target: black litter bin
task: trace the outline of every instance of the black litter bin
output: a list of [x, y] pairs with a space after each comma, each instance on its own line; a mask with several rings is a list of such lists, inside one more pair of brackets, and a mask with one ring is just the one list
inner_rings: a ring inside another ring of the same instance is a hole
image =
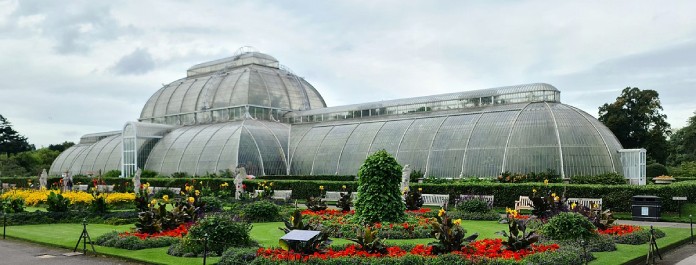
[[639, 221], [659, 221], [661, 214], [661, 198], [657, 196], [643, 195], [632, 196], [632, 220]]

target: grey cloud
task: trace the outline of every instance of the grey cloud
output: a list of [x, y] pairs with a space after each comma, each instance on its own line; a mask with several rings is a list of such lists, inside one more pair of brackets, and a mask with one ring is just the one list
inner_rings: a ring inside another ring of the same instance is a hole
[[152, 57], [150, 53], [145, 49], [138, 48], [131, 53], [122, 57], [110, 70], [114, 73], [121, 75], [139, 75], [147, 73], [151, 71], [155, 68], [155, 62]]
[[61, 54], [82, 54], [90, 52], [95, 42], [115, 39], [120, 36], [126, 34], [134, 34], [139, 31], [130, 25], [120, 25], [118, 21], [111, 15], [109, 2], [92, 1], [72, 2], [50, 1], [21, 1], [18, 8], [13, 14], [14, 19], [24, 16], [40, 14], [45, 16], [45, 20], [42, 24], [42, 33], [55, 39], [56, 43], [54, 47], [55, 51]]

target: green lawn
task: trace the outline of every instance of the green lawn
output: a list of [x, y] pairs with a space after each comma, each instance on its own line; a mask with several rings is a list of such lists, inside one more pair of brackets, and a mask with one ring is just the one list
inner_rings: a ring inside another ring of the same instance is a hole
[[[11, 226], [7, 228], [7, 236], [39, 243], [64, 247], [72, 250], [76, 244], [83, 227], [79, 224], [46, 224], [42, 225]], [[202, 264], [202, 258], [183, 258], [166, 255], [167, 247], [132, 251], [107, 247], [96, 246], [97, 251], [101, 253], [140, 261], [158, 264]], [[618, 251], [599, 253], [593, 253], [598, 259], [590, 263], [599, 265], [608, 264], [619, 264], [627, 262], [646, 254], [647, 250], [647, 244], [635, 246], [629, 245], [617, 245]], [[277, 228], [283, 226], [283, 222], [272, 222], [270, 223], [254, 223], [251, 232], [251, 237], [265, 247], [277, 247], [279, 238], [285, 234]], [[479, 233], [479, 239], [486, 238], [500, 238], [494, 233], [508, 228], [506, 224], [499, 224], [495, 221], [463, 221], [462, 226], [468, 231], [467, 236], [475, 232]], [[660, 228], [668, 235], [664, 238], [657, 240], [658, 246], [663, 248], [689, 238], [691, 232], [687, 229], [669, 228]], [[103, 234], [114, 230], [121, 231], [129, 230], [134, 225], [127, 225], [115, 226], [99, 224], [90, 224], [87, 229], [93, 239]], [[410, 244], [426, 244], [434, 240], [427, 238], [425, 239], [397, 240], [387, 240], [388, 244], [402, 243], [406, 242]], [[341, 245], [353, 243], [345, 239], [334, 239], [334, 245]], [[220, 258], [209, 258], [210, 263], [217, 262]]]
[[[7, 227], [7, 236], [44, 244], [68, 248], [72, 250], [77, 242], [82, 231], [82, 224], [44, 224], [42, 225], [36, 225], [14, 226]], [[170, 256], [166, 253], [168, 247], [138, 250], [127, 250], [115, 248], [95, 246], [97, 252], [124, 258], [157, 264], [193, 264], [197, 265], [202, 264], [202, 258], [185, 258]], [[91, 224], [87, 227], [92, 240], [103, 234], [114, 230], [121, 231], [127, 231], [134, 225], [127, 225], [115, 226], [99, 224]], [[216, 257], [207, 259], [212, 264], [220, 259]]]

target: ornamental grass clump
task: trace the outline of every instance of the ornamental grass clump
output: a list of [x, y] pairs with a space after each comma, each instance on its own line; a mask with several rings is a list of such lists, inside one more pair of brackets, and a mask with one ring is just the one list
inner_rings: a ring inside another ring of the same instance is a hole
[[516, 210], [512, 210], [508, 208], [507, 211], [508, 222], [508, 226], [509, 233], [504, 231], [496, 232], [499, 234], [507, 238], [507, 240], [502, 242], [506, 250], [517, 251], [525, 249], [530, 249], [533, 243], [536, 243], [539, 239], [539, 237], [534, 230], [527, 232], [527, 220], [521, 220], [514, 218], [519, 215]]
[[384, 150], [379, 150], [368, 157], [360, 168], [358, 174], [358, 190], [359, 196], [355, 204], [356, 217], [358, 221], [365, 224], [369, 224], [381, 222], [402, 222], [405, 218], [405, 205], [399, 188], [401, 180], [401, 166], [397, 163], [396, 159]]

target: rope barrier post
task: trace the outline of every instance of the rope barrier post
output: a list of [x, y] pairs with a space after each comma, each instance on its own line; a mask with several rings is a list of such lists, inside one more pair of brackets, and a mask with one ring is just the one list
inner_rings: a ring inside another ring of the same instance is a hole
[[587, 244], [585, 240], [583, 240], [585, 239], [581, 240], [581, 244], [583, 249], [583, 264], [586, 265], [587, 265], [587, 257], [586, 248]]
[[206, 232], [204, 235], [204, 243], [203, 260], [203, 265], [206, 265], [207, 253], [208, 234]]
[[689, 217], [690, 221], [690, 225], [691, 239], [691, 244], [694, 244], [693, 229], [693, 223], [692, 216], [690, 213]]

